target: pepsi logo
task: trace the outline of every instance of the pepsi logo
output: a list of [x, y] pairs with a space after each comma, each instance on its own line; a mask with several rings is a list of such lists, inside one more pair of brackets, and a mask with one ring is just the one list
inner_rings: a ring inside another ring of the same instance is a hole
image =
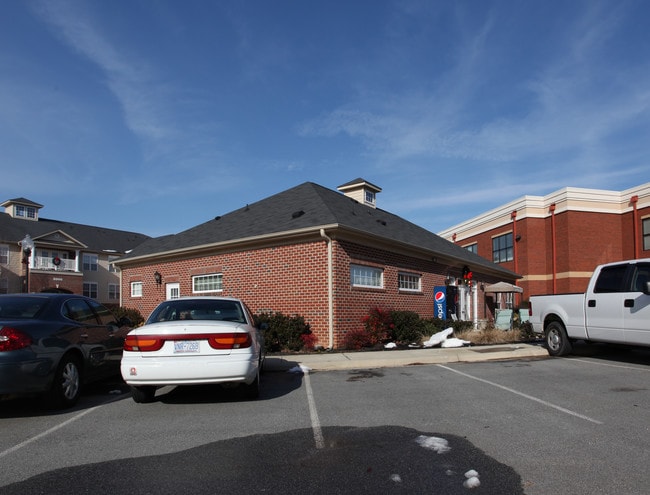
[[434, 295], [435, 302], [436, 302], [440, 303], [445, 301], [446, 297], [446, 295], [444, 291], [436, 291]]

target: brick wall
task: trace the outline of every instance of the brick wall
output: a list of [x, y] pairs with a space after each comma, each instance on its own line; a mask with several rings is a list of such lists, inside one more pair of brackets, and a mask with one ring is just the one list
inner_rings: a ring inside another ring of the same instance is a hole
[[[122, 276], [123, 306], [140, 310], [145, 317], [166, 297], [165, 284], [172, 282], [179, 284], [181, 297], [192, 295], [192, 276], [220, 272], [223, 277], [223, 291], [209, 295], [231, 296], [243, 299], [254, 313], [273, 311], [303, 316], [317, 337], [320, 345], [329, 347], [329, 326], [327, 244], [320, 240], [312, 242], [220, 254], [123, 269]], [[448, 271], [447, 267], [434, 262], [410, 257], [375, 248], [334, 240], [333, 245], [334, 347], [339, 347], [345, 334], [351, 330], [363, 327], [362, 319], [370, 309], [377, 306], [387, 309], [415, 311], [423, 317], [433, 317], [433, 289], [435, 285], [443, 285]], [[380, 267], [384, 272], [384, 289], [362, 289], [350, 287], [350, 262]], [[397, 276], [400, 271], [422, 275], [422, 289], [420, 293], [399, 292]], [[143, 297], [131, 298], [130, 283], [135, 281], [143, 282]], [[162, 275], [163, 285], [156, 285], [153, 274], [157, 271]], [[484, 300], [479, 301], [479, 317], [483, 317]], [[460, 277], [460, 271], [450, 275]], [[497, 280], [484, 280], [489, 284]]]

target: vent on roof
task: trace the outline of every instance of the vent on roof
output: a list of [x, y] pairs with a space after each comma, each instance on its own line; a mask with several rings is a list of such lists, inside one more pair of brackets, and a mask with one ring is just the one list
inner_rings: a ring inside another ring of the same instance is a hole
[[292, 217], [294, 219], [298, 218], [306, 213], [302, 210], [298, 210], [298, 211], [293, 212]]

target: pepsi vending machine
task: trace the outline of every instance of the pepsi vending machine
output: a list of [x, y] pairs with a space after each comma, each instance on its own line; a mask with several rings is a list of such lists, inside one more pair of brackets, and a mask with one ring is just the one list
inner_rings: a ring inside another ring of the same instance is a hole
[[453, 315], [457, 316], [458, 287], [449, 285], [450, 286], [434, 286], [434, 317], [441, 319], [451, 319]]

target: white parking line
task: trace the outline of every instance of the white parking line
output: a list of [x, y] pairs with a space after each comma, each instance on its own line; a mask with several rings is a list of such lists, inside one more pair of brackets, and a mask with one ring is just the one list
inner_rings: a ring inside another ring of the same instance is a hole
[[643, 368], [635, 366], [625, 365], [617, 365], [608, 363], [604, 363], [599, 361], [593, 361], [585, 359], [577, 358], [569, 357], [571, 358], [563, 358], [571, 361], [576, 361], [599, 366], [619, 368], [632, 370], [646, 372], [650, 372], [650, 368]]
[[49, 429], [14, 446], [0, 453], [0, 459], [7, 455], [16, 451], [23, 447], [40, 439], [62, 428], [88, 414], [95, 410], [101, 406], [96, 406], [89, 409], [85, 410], [63, 422]]
[[597, 420], [564, 408], [538, 398], [518, 391], [490, 381], [467, 374], [446, 366], [439, 364], [437, 366], [471, 379], [493, 386], [517, 395], [552, 408], [575, 417], [600, 425], [604, 423]]
[[324, 438], [322, 432], [321, 426], [317, 411], [310, 379], [309, 370], [304, 370], [303, 373], [307, 396], [313, 433], [317, 450], [324, 448]]

